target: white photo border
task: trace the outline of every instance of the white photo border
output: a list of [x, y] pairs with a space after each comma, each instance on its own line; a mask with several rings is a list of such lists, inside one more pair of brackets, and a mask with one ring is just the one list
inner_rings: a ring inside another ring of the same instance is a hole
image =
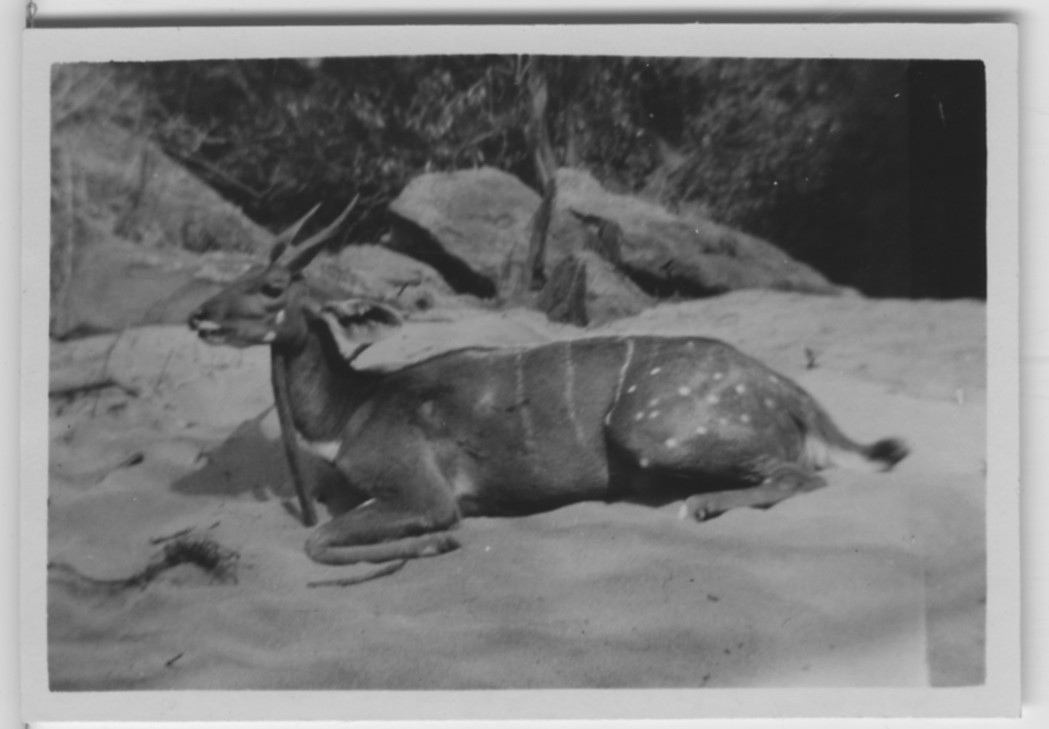
[[[262, 27], [36, 30], [23, 34], [23, 261], [21, 503], [22, 543], [21, 608], [23, 720], [30, 721], [155, 721], [443, 719], [687, 719], [704, 717], [885, 716], [1014, 716], [1020, 707], [1019, 336], [1019, 188], [1017, 26], [1010, 24], [725, 25], [657, 24], [645, 25]], [[987, 555], [988, 575], [986, 683], [977, 687], [924, 689], [620, 690], [267, 692], [263, 691], [50, 692], [47, 679], [46, 598], [48, 303], [48, 248], [38, 242], [49, 239], [49, 117], [50, 65], [56, 63], [86, 61], [405, 55], [428, 53], [482, 54], [548, 53], [578, 55], [971, 59], [984, 61], [987, 81], [988, 224], [988, 408]]]

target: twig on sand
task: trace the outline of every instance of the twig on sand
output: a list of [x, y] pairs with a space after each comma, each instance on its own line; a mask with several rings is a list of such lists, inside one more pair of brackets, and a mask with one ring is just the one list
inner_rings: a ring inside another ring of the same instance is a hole
[[184, 656], [184, 652], [181, 652], [165, 662], [165, 667], [170, 667], [174, 665], [174, 663]]
[[817, 353], [813, 349], [806, 347], [804, 350], [806, 361], [806, 370], [812, 370], [818, 368]]
[[[195, 527], [187, 527], [166, 535], [150, 538], [149, 543], [155, 545], [174, 540], [187, 535], [194, 531]], [[202, 531], [210, 531], [221, 525], [221, 520], [215, 522]]]
[[74, 397], [78, 395], [111, 387], [117, 388], [132, 396], [138, 396], [139, 392], [136, 388], [126, 385], [109, 376], [102, 374], [98, 376], [76, 381], [54, 382], [56, 377], [52, 376], [52, 382], [49, 387], [49, 397]]
[[96, 483], [101, 483], [113, 473], [119, 470], [137, 465], [144, 461], [144, 454], [141, 452], [134, 452], [125, 458], [110, 469], [104, 472], [98, 479]]
[[170, 541], [186, 535], [193, 531], [193, 527], [187, 527], [170, 534], [151, 538], [149, 541], [150, 544], [155, 545]]
[[346, 587], [355, 585], [381, 577], [395, 573], [404, 567], [408, 560], [403, 559], [383, 566], [371, 572], [357, 576], [339, 579], [315, 581], [307, 583], [307, 588], [328, 587]]
[[133, 587], [144, 588], [163, 572], [184, 563], [196, 564], [218, 582], [236, 582], [236, 567], [240, 554], [206, 537], [181, 537], [165, 546], [150, 562], [145, 568], [130, 577], [113, 579], [99, 579], [84, 574], [70, 564], [54, 562], [48, 564], [49, 571], [53, 570], [89, 587], [104, 588], [114, 593]]

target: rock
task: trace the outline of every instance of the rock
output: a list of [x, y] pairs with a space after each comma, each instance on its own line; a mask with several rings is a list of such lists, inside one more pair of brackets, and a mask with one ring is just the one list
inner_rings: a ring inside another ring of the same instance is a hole
[[697, 217], [685, 220], [656, 205], [634, 197], [607, 192], [590, 174], [580, 170], [563, 168], [557, 172], [558, 206], [593, 222], [610, 221], [619, 227], [618, 244], [623, 270], [646, 290], [660, 296], [703, 296], [737, 289], [763, 288], [835, 295], [842, 291], [809, 266], [797, 261], [767, 241]]
[[511, 255], [526, 256], [532, 216], [541, 201], [538, 195], [514, 176], [492, 168], [482, 168], [475, 170], [425, 174], [413, 179], [391, 205], [392, 224], [390, 247], [433, 266], [456, 291], [487, 298], [495, 297], [501, 277]]
[[[183, 324], [194, 309], [252, 267], [265, 265], [266, 258], [240, 253], [212, 252], [200, 255], [174, 249], [153, 249], [116, 238], [94, 237], [74, 249], [73, 273], [61, 299], [52, 305], [51, 337], [67, 339], [151, 324]], [[398, 303], [407, 311], [423, 311], [435, 308], [475, 308], [480, 302], [454, 293], [434, 270], [421, 263], [378, 246], [353, 246], [336, 256], [320, 256], [307, 270], [307, 277], [346, 296], [362, 296]]]
[[[393, 222], [390, 247], [432, 265], [455, 290], [486, 298], [494, 297], [509, 260], [523, 261], [527, 254], [532, 219], [541, 197], [513, 176], [490, 167], [477, 170], [428, 174], [413, 180], [391, 207]], [[590, 250], [590, 235], [583, 225], [557, 203], [548, 233], [546, 269], [551, 273], [569, 254], [586, 263], [587, 314], [591, 323], [602, 323], [618, 317], [635, 314], [652, 304], [652, 300], [613, 266]]]
[[269, 250], [273, 237], [181, 166], [167, 157], [156, 145], [115, 124], [91, 121], [64, 124], [54, 131], [52, 143], [51, 284], [51, 336], [65, 338], [118, 330], [141, 324], [184, 322], [193, 307], [242, 273]]
[[600, 325], [625, 317], [633, 316], [653, 306], [656, 302], [629, 279], [610, 262], [593, 250], [583, 250], [574, 256], [586, 264], [586, 305], [588, 317], [591, 324]]
[[260, 261], [245, 254], [213, 252], [201, 256], [173, 249], [157, 250], [114, 238], [86, 242], [75, 249], [72, 264], [73, 274], [59, 299], [52, 303], [50, 335], [55, 338], [64, 339], [120, 330], [146, 324], [184, 324], [193, 309]]
[[[577, 255], [585, 249], [598, 250], [636, 284], [623, 289], [618, 285], [626, 279], [607, 277], [601, 294], [588, 294], [588, 302], [611, 294], [618, 302], [608, 312], [624, 304], [631, 314], [646, 303], [637, 286], [654, 296], [706, 296], [736, 289], [765, 288], [825, 294], [841, 294], [842, 289], [766, 241], [701, 218], [683, 219], [652, 203], [607, 191], [585, 171], [561, 168], [557, 174], [558, 195], [548, 237], [546, 268], [551, 272], [566, 255]], [[539, 195], [509, 174], [490, 168], [425, 175], [412, 181], [391, 207], [394, 221], [390, 245], [394, 249], [433, 266], [455, 290], [483, 297], [494, 297], [507, 263], [526, 256], [532, 217], [540, 201]], [[589, 271], [594, 267], [588, 264], [588, 288], [595, 290]]]
[[[57, 199], [53, 209], [89, 221], [89, 225], [126, 240], [154, 248], [178, 248], [198, 252], [217, 250], [262, 253], [267, 252], [272, 238], [268, 232], [245, 217], [242, 212], [147, 140], [113, 124], [88, 123], [64, 128], [54, 133], [52, 180]], [[65, 227], [52, 225], [53, 236]]]
[[410, 311], [419, 311], [437, 308], [477, 307], [480, 302], [472, 297], [455, 293], [438, 272], [429, 265], [379, 245], [351, 245], [335, 256], [321, 256], [311, 264], [308, 270], [311, 277], [325, 279], [351, 291], [352, 295], [367, 297], [398, 304]]
[[567, 323], [582, 327], [587, 326], [590, 320], [587, 310], [587, 263], [571, 255], [562, 259], [553, 269], [549, 278], [537, 297], [537, 308], [545, 314], [552, 322]]

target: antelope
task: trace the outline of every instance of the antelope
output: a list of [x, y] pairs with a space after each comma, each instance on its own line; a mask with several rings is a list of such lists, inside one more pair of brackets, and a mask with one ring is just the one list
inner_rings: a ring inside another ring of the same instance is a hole
[[629, 501], [656, 506], [682, 499], [681, 517], [702, 521], [738, 507], [767, 508], [791, 496], [826, 486], [818, 471], [832, 465], [888, 471], [909, 453], [904, 441], [889, 437], [864, 446], [848, 438], [814, 399], [796, 383], [722, 341], [698, 337], [623, 336], [582, 338], [522, 348], [454, 350], [390, 372], [356, 368], [353, 359], [365, 348], [396, 330], [404, 319], [389, 304], [363, 299], [333, 300], [317, 293], [302, 273], [349, 214], [349, 209], [318, 234], [297, 243], [301, 220], [279, 236], [268, 266], [250, 271], [198, 308], [188, 322], [207, 344], [271, 347], [273, 383], [290, 468], [308, 526], [315, 523], [308, 486], [301, 483], [296, 441], [333, 464], [347, 488], [363, 492], [365, 501], [311, 531], [304, 548], [311, 559], [324, 564], [374, 563], [439, 555], [460, 546], [450, 532], [465, 516], [524, 516], [583, 501]]

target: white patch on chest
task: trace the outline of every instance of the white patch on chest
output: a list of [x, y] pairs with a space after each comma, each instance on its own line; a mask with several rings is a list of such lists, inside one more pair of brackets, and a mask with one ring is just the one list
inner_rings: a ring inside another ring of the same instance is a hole
[[300, 437], [300, 444], [303, 449], [312, 453], [320, 458], [334, 464], [342, 442], [338, 440], [326, 441], [309, 441]]

